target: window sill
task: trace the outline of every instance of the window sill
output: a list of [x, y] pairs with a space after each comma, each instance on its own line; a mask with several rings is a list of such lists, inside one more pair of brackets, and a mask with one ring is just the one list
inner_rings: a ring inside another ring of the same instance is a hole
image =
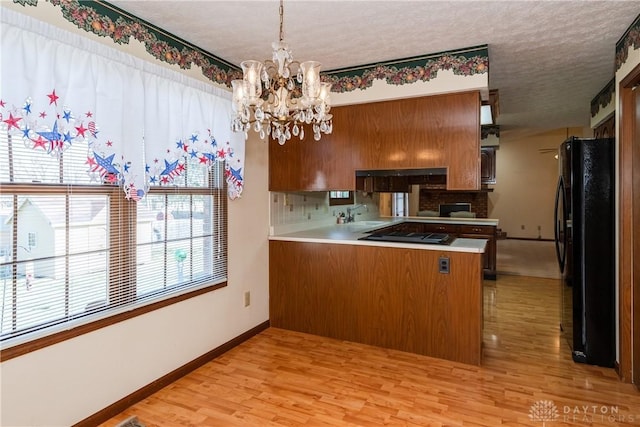
[[58, 332], [20, 344], [0, 350], [0, 363], [29, 353], [82, 335], [153, 311], [227, 286], [227, 281], [200, 288], [162, 300], [157, 301], [125, 312], [120, 313], [88, 323], [81, 325], [71, 329]]

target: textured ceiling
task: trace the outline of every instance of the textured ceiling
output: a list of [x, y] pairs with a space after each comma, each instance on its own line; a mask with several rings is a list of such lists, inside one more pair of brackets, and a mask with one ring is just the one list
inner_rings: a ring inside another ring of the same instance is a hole
[[[591, 100], [614, 76], [615, 44], [640, 12], [640, 1], [408, 1], [398, 0], [376, 1], [307, 1], [287, 0], [284, 5], [284, 36], [297, 60], [317, 60], [327, 70], [487, 44], [489, 48], [490, 70], [490, 89], [499, 89], [501, 133], [589, 126]], [[278, 2], [273, 0], [255, 1], [139, 1], [115, 0], [109, 2], [236, 65], [246, 59], [268, 59], [271, 55], [271, 42], [278, 39]]]

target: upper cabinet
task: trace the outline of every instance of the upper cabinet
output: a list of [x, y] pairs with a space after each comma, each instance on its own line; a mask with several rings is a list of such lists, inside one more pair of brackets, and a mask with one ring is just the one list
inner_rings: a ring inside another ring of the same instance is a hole
[[334, 114], [332, 135], [323, 135], [320, 141], [314, 141], [309, 131], [304, 141], [291, 140], [282, 146], [270, 140], [269, 155], [270, 191], [308, 191], [355, 190], [355, 171], [377, 169], [447, 168], [447, 190], [478, 190], [480, 186], [480, 96], [478, 91], [467, 92], [336, 107], [330, 111]]
[[496, 184], [496, 151], [495, 147], [481, 147], [481, 184]]

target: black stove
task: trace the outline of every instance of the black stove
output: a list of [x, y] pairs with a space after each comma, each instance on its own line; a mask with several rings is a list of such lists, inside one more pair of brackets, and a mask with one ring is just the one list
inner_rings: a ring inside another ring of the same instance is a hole
[[381, 232], [377, 233], [375, 232], [359, 239], [360, 240], [382, 241], [424, 244], [430, 244], [449, 245], [454, 239], [449, 234], [439, 233], [419, 233], [395, 231], [389, 232]]

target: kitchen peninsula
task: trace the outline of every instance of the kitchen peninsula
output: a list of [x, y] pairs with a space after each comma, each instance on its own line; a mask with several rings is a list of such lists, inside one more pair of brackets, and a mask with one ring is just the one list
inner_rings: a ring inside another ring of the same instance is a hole
[[[361, 240], [371, 232], [410, 223], [429, 224], [435, 221], [430, 218], [402, 218], [339, 224], [290, 233], [270, 236], [270, 321], [272, 326], [405, 351], [476, 365], [481, 363], [483, 254], [487, 243], [486, 239], [458, 237], [444, 245]], [[453, 225], [470, 221], [497, 224], [496, 220], [478, 219], [440, 219]]]

